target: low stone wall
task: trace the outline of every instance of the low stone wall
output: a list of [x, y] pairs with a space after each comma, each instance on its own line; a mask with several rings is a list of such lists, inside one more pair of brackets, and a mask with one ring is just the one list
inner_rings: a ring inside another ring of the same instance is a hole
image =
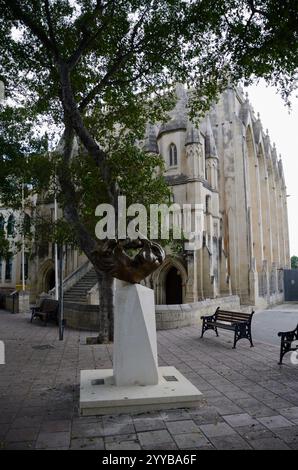
[[222, 309], [233, 310], [240, 310], [240, 301], [239, 297], [235, 295], [236, 296], [229, 296], [212, 299], [207, 299], [196, 303], [176, 305], [156, 305], [156, 316], [157, 330], [162, 330], [171, 329], [200, 324], [200, 320], [201, 316], [206, 315], [213, 314], [219, 305]]
[[[230, 310], [240, 310], [240, 301], [238, 296], [229, 296], [213, 299], [209, 299], [191, 304], [173, 305], [156, 305], [156, 320], [157, 330], [170, 329], [199, 324], [202, 315], [213, 314], [218, 306]], [[99, 306], [95, 305], [72, 303], [68, 302], [64, 304], [64, 317], [66, 320], [67, 327], [78, 329], [96, 331], [100, 331], [101, 318]]]
[[270, 307], [275, 305], [280, 304], [284, 302], [284, 294], [283, 292], [279, 292], [270, 296], [269, 303], [269, 304], [267, 302], [267, 306], [266, 309], [268, 306]]
[[15, 291], [9, 294], [0, 294], [1, 299], [0, 300], [0, 308], [2, 308], [12, 313], [29, 313], [30, 311], [29, 296], [29, 292]]
[[92, 305], [75, 303], [65, 302], [64, 305], [64, 317], [66, 321], [66, 326], [71, 328], [85, 330], [98, 331], [100, 330], [101, 322], [99, 307], [99, 305]]

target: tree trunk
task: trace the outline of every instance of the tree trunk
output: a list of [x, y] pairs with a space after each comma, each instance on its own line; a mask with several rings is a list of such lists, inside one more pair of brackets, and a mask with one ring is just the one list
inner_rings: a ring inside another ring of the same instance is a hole
[[113, 340], [113, 326], [114, 317], [113, 313], [114, 309], [114, 291], [113, 284], [114, 278], [108, 274], [103, 272], [98, 271], [97, 274], [98, 278], [99, 290], [99, 304], [101, 323], [100, 321], [101, 326], [98, 337], [98, 343], [107, 343]]

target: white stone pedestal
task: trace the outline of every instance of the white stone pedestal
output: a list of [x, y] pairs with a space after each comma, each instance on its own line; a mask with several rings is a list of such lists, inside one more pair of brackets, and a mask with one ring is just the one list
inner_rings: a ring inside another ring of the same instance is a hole
[[81, 371], [80, 395], [80, 411], [82, 415], [115, 414], [129, 412], [141, 412], [153, 410], [183, 407], [196, 406], [202, 396], [198, 389], [194, 386], [174, 367], [158, 367], [154, 297], [153, 291], [141, 285], [126, 284], [117, 288], [115, 297], [114, 340], [114, 369], [96, 370], [87, 370]]
[[154, 295], [153, 290], [139, 284], [132, 285], [128, 284], [116, 290], [115, 300], [114, 319], [114, 358], [113, 362], [114, 366], [114, 375], [115, 385], [119, 386], [138, 385], [156, 385], [158, 381], [157, 346], [155, 312]]

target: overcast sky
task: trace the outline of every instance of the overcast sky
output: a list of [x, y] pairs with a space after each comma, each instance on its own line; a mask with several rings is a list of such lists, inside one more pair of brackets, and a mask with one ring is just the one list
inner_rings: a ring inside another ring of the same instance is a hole
[[286, 182], [288, 198], [287, 197], [290, 237], [290, 251], [291, 255], [298, 255], [298, 97], [292, 96], [292, 108], [290, 112], [284, 104], [283, 100], [276, 92], [275, 88], [267, 87], [262, 81], [260, 84], [248, 87], [244, 90], [248, 92], [250, 101], [253, 106], [256, 113], [259, 111], [264, 130], [268, 128], [271, 141], [276, 143], [277, 155], [281, 154]]

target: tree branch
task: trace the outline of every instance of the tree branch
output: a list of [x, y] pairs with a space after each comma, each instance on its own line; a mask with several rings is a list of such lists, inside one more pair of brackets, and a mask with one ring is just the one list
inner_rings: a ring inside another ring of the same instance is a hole
[[136, 48], [143, 42], [141, 41], [137, 44], [134, 43], [138, 32], [150, 8], [150, 2], [144, 9], [139, 19], [134, 26], [131, 32], [129, 42], [129, 46], [127, 50], [120, 49], [116, 55], [113, 65], [109, 69], [106, 74], [83, 99], [78, 107], [80, 111], [84, 110], [85, 108], [101, 89], [109, 83], [109, 79], [118, 71], [124, 60], [128, 58], [133, 52], [136, 52]]
[[47, 35], [39, 24], [33, 20], [31, 15], [23, 10], [18, 1], [14, 0], [4, 0], [5, 3], [9, 11], [13, 13], [15, 19], [20, 21], [31, 30], [31, 31], [40, 41], [45, 48], [53, 53], [56, 59], [59, 57], [58, 51], [52, 41]]
[[[85, 51], [90, 47], [101, 32], [103, 31], [104, 25], [96, 30], [94, 34], [91, 34], [85, 27], [84, 21], [81, 25], [81, 29], [83, 32], [83, 36], [77, 48], [68, 60], [68, 64], [71, 70], [76, 66]], [[93, 20], [94, 20], [102, 14], [105, 7], [106, 9], [109, 5], [114, 3], [114, 0], [108, 1], [104, 7], [101, 0], [97, 0], [97, 2], [92, 14]]]
[[57, 54], [58, 57], [59, 55], [55, 37], [52, 20], [50, 10], [49, 4], [49, 0], [45, 0], [45, 9], [46, 15], [50, 38], [56, 50]]
[[268, 17], [267, 13], [263, 10], [261, 10], [255, 7], [255, 5], [254, 0], [247, 0], [249, 6], [252, 12], [252, 14], [254, 14], [256, 13], [267, 18], [269, 18]]
[[109, 167], [107, 163], [107, 158], [106, 154], [99, 146], [84, 125], [83, 120], [72, 92], [72, 87], [70, 79], [70, 72], [68, 66], [63, 62], [59, 62], [59, 69], [61, 82], [62, 102], [65, 116], [66, 116], [71, 126], [90, 155], [100, 169], [103, 180], [107, 183], [107, 189], [110, 201], [113, 205], [115, 203], [116, 191], [115, 185], [112, 181]]
[[66, 200], [64, 208], [64, 215], [67, 221], [75, 228], [80, 246], [86, 254], [92, 263], [95, 263], [92, 255], [98, 246], [96, 242], [86, 229], [80, 218], [76, 204], [76, 192], [69, 173], [69, 169], [68, 165], [73, 152], [74, 138], [74, 133], [71, 122], [67, 116], [64, 117], [65, 129], [63, 136], [64, 147], [63, 148], [63, 164], [58, 171], [59, 183], [65, 199]]
[[99, 81], [81, 101], [79, 105], [79, 111], [83, 111], [86, 107], [95, 97], [102, 89], [102, 88], [108, 84], [110, 79], [120, 68], [125, 60], [128, 59], [131, 54], [136, 51], [136, 45], [132, 44], [130, 49], [123, 54], [123, 51], [119, 51], [115, 58], [114, 63], [110, 67], [103, 78]]

